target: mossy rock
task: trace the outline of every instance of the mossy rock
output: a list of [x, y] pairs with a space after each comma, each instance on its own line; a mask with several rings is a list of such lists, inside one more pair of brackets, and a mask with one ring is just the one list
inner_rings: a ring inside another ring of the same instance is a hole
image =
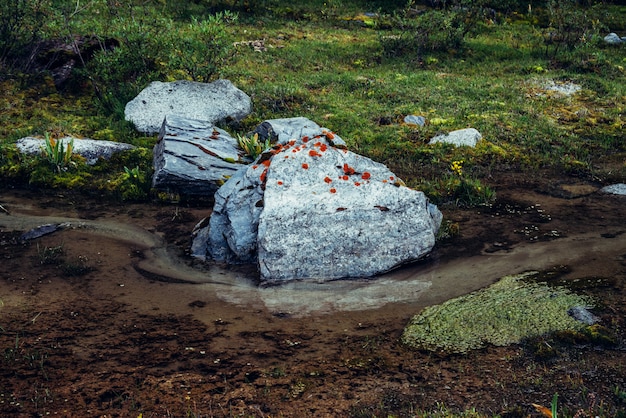
[[530, 280], [538, 272], [530, 272], [518, 275], [506, 276], [488, 288], [429, 307], [413, 317], [405, 329], [402, 338], [402, 342], [413, 348], [452, 353], [460, 353], [483, 347], [488, 344], [503, 346], [521, 342], [523, 339], [564, 330], [581, 331], [587, 326], [568, 315], [568, 309], [577, 306], [591, 307], [592, 303], [589, 298], [577, 295], [562, 287], [553, 287]]

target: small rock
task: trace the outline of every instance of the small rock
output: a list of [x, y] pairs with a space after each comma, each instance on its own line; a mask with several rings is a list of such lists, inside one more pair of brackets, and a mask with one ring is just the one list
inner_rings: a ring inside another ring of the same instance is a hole
[[604, 41], [608, 44], [612, 44], [612, 45], [624, 43], [624, 38], [620, 38], [616, 33], [611, 33], [604, 37]]
[[574, 306], [567, 311], [568, 315], [580, 322], [581, 322], [587, 325], [592, 325], [600, 321], [599, 319], [589, 311], [586, 307], [582, 306]]
[[430, 140], [430, 144], [440, 143], [438, 142], [452, 144], [456, 146], [464, 146], [475, 147], [478, 141], [482, 139], [482, 134], [474, 128], [468, 128], [449, 132], [451, 133], [436, 136]]
[[413, 126], [418, 126], [422, 127], [425, 126], [426, 122], [426, 118], [422, 116], [418, 115], [408, 115], [404, 118], [404, 122], [406, 125]]
[[20, 236], [20, 241], [25, 241], [35, 239], [55, 232], [62, 228], [62, 224], [45, 224], [40, 226], [39, 226], [28, 231], [24, 233]]
[[608, 186], [602, 187], [601, 192], [609, 194], [622, 195], [626, 195], [626, 184], [622, 183], [616, 183], [618, 184], [613, 184]]
[[[285, 118], [266, 120], [255, 129], [252, 133], [258, 133], [261, 141], [269, 139], [273, 143], [287, 144], [291, 139], [306, 137], [312, 138], [320, 134], [324, 131], [331, 131], [304, 117], [295, 117], [293, 118]], [[335, 134], [333, 134], [333, 139], [329, 141], [332, 146], [341, 147], [346, 147], [345, 141]]]
[[570, 96], [580, 91], [583, 88], [578, 84], [567, 81], [560, 81], [548, 80], [541, 86], [544, 90], [557, 93], [566, 96]]

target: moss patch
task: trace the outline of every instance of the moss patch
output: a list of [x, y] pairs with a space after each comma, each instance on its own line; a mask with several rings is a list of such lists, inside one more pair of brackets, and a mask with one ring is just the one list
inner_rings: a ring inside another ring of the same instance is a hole
[[487, 344], [502, 346], [520, 342], [526, 338], [564, 330], [581, 330], [586, 326], [568, 315], [568, 310], [575, 306], [591, 306], [591, 299], [571, 293], [565, 288], [548, 286], [544, 283], [538, 283], [527, 280], [539, 274], [534, 272], [505, 277], [488, 288], [427, 308], [412, 318], [403, 333], [402, 341], [412, 348], [458, 353], [483, 347]]

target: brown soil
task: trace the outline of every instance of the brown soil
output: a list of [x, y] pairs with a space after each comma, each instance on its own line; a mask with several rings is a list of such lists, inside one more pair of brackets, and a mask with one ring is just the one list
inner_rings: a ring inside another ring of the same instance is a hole
[[[259, 304], [227, 303], [201, 287], [169, 280], [137, 268], [148, 248], [114, 236], [96, 235], [86, 229], [66, 229], [23, 243], [18, 238], [22, 232], [5, 226], [6, 217], [28, 214], [115, 221], [158, 233], [175, 246], [184, 260], [192, 227], [209, 213], [210, 205], [111, 204], [95, 198], [66, 194], [47, 195], [25, 190], [4, 190], [0, 203], [11, 215], [0, 212], [0, 416], [132, 417], [231, 416], [269, 417], [420, 416], [419, 410], [437, 410], [443, 405], [452, 412], [473, 408], [484, 414], [511, 417], [540, 416], [532, 403], [547, 405], [558, 392], [559, 416], [616, 416], [626, 416], [625, 286], [626, 276], [626, 198], [598, 193], [596, 183], [544, 174], [532, 180], [513, 173], [493, 181], [499, 198], [492, 208], [467, 209], [443, 208], [446, 219], [458, 224], [459, 234], [438, 244], [431, 257], [413, 269], [467, 260], [467, 277], [481, 274], [480, 257], [488, 262], [488, 255], [508, 256], [517, 248], [529, 248], [586, 234], [615, 244], [605, 253], [577, 248], [576, 257], [555, 256], [545, 275], [546, 280], [569, 285], [578, 292], [595, 297], [599, 304], [593, 311], [602, 321], [588, 333], [547, 336], [509, 347], [490, 347], [461, 355], [412, 351], [398, 342], [405, 323], [425, 305], [441, 302], [443, 292], [432, 291], [413, 303], [394, 303], [363, 311], [336, 311], [300, 316], [272, 312]], [[510, 267], [514, 271], [534, 265], [531, 258]]]

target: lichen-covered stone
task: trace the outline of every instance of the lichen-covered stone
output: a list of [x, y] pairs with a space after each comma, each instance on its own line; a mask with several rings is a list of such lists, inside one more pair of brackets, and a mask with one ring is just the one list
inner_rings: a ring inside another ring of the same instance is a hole
[[387, 167], [355, 153], [328, 146], [322, 141], [314, 140], [295, 148], [288, 148], [275, 155], [267, 173], [264, 206], [259, 222], [258, 239], [259, 265], [262, 281], [277, 282], [296, 279], [317, 279], [324, 280], [348, 277], [370, 277], [390, 270], [405, 263], [417, 260], [432, 250], [440, 221], [429, 212], [429, 204], [423, 193], [405, 187]]
[[[442, 217], [441, 212], [427, 200], [423, 193], [408, 188], [385, 166], [347, 150], [338, 136], [314, 124], [283, 120], [269, 125], [278, 142], [247, 168], [236, 173], [215, 195], [215, 204], [209, 227], [208, 259], [230, 263], [258, 263], [262, 283], [274, 283], [302, 279], [324, 280], [353, 277], [369, 277], [386, 272], [400, 265], [420, 259], [432, 249]], [[297, 136], [290, 139], [279, 126], [286, 126], [289, 133]]]

